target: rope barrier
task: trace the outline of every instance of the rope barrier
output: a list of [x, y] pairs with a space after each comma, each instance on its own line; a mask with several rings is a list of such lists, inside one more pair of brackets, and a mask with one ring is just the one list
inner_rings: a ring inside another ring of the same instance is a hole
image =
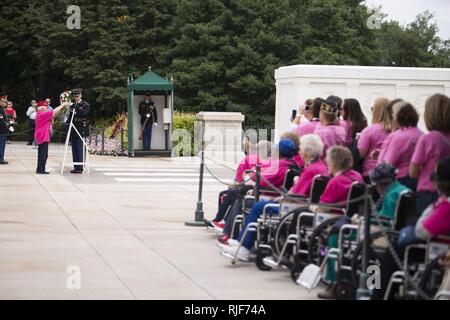
[[221, 163], [216, 160], [212, 158], [210, 158], [204, 154], [204, 156], [206, 159], [211, 161], [219, 165], [220, 166], [225, 168], [231, 171], [236, 172], [237, 172], [237, 170], [226, 165]]

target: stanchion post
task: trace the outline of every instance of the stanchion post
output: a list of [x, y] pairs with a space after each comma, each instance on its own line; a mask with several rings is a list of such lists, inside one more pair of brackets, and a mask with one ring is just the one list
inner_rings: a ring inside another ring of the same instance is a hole
[[204, 215], [202, 197], [203, 184], [204, 170], [204, 151], [202, 147], [201, 155], [200, 172], [199, 183], [198, 198], [197, 205], [195, 213], [195, 220], [193, 221], [186, 221], [185, 224], [186, 226], [195, 227], [205, 227], [206, 225], [204, 221]]
[[370, 293], [367, 282], [369, 277], [367, 273], [369, 266], [369, 255], [370, 233], [370, 228], [371, 212], [369, 204], [369, 198], [370, 194], [369, 191], [369, 187], [366, 186], [364, 196], [364, 234], [363, 247], [362, 264], [362, 268], [360, 278], [360, 282], [359, 287], [357, 291], [357, 300], [370, 300]]

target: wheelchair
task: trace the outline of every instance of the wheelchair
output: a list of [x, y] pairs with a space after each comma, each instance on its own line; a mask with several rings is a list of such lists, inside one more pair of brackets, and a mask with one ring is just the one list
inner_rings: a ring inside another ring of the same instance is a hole
[[[360, 278], [362, 271], [362, 261], [364, 242], [364, 219], [360, 219], [358, 224], [345, 224], [339, 229], [338, 248], [334, 248], [328, 251], [328, 258], [335, 258], [335, 268], [337, 275], [337, 280], [334, 287], [334, 294], [336, 298], [342, 300], [355, 298], [356, 290], [359, 286]], [[394, 215], [394, 219], [380, 217], [375, 221], [371, 219], [371, 233], [369, 241], [368, 265], [372, 266], [377, 265], [381, 265], [382, 257], [385, 253], [388, 247], [389, 242], [394, 243], [398, 237], [398, 230], [415, 221], [416, 213], [416, 195], [408, 190], [399, 195]]]
[[[282, 195], [276, 190], [269, 188], [261, 188], [260, 186], [256, 185], [254, 189], [249, 191], [242, 201], [242, 205], [241, 214], [237, 214], [233, 221], [231, 234], [233, 239], [242, 231], [242, 227], [248, 214], [249, 214], [257, 198], [260, 200], [272, 200]], [[285, 191], [291, 188], [294, 183], [294, 179], [301, 174], [301, 169], [295, 165], [291, 165], [285, 175], [283, 184], [281, 188]], [[245, 238], [248, 232], [257, 232], [257, 228], [258, 222], [254, 223], [250, 223], [244, 231], [243, 239]], [[223, 251], [220, 253], [226, 257], [231, 259], [231, 263], [234, 265], [237, 261], [237, 256], [232, 256]], [[256, 261], [261, 261], [261, 254], [256, 253]]]
[[[285, 195], [279, 204], [270, 204], [266, 206], [260, 219], [258, 219], [256, 248], [259, 255], [256, 264], [259, 269], [265, 271], [276, 269], [282, 266], [290, 269], [293, 263], [294, 254], [299, 246], [301, 240], [295, 231], [297, 226], [292, 222], [296, 221], [298, 215], [308, 209], [311, 204], [318, 203], [321, 196], [330, 178], [318, 175], [313, 180], [311, 188], [311, 193], [309, 198], [296, 195]], [[267, 212], [271, 207], [279, 209], [279, 214], [273, 215]], [[304, 238], [304, 233], [301, 234]]]
[[[350, 219], [354, 214], [361, 212], [361, 207], [364, 203], [364, 197], [366, 190], [366, 185], [361, 183], [355, 182], [351, 186], [345, 206], [336, 206], [332, 204], [320, 205], [331, 211], [328, 213], [309, 213], [308, 215], [313, 218], [313, 231], [308, 239], [308, 244], [306, 260], [300, 261], [292, 267], [291, 272], [292, 280], [296, 282], [306, 263], [321, 266], [321, 270], [325, 267], [327, 260], [331, 258], [348, 258], [348, 254], [344, 253], [356, 246], [352, 241], [360, 235], [357, 231], [355, 235], [353, 226], [350, 230], [340, 228], [338, 236], [338, 249], [328, 249], [328, 237], [333, 226], [344, 218]], [[325, 284], [329, 284], [325, 279], [321, 279]]]
[[403, 269], [392, 274], [386, 291], [384, 296], [384, 300], [388, 300], [393, 293], [394, 284], [398, 286], [398, 291], [394, 294], [394, 298], [405, 300], [416, 300], [438, 298], [447, 294], [444, 292], [438, 292], [445, 275], [445, 267], [440, 264], [440, 260], [446, 255], [450, 249], [450, 236], [442, 236], [435, 239], [431, 239], [425, 244], [419, 244], [411, 245], [406, 248], [403, 263]]

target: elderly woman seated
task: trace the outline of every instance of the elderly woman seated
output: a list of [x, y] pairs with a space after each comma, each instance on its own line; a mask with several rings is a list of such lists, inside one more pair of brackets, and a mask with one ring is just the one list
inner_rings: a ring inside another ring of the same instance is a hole
[[[308, 197], [310, 193], [312, 183], [315, 176], [320, 175], [328, 175], [328, 171], [324, 163], [321, 159], [323, 151], [324, 145], [319, 136], [315, 135], [305, 135], [300, 140], [300, 153], [301, 157], [305, 163], [304, 169], [299, 179], [289, 192], [289, 194], [299, 195]], [[240, 234], [237, 240], [222, 241], [222, 243], [228, 244], [228, 246], [224, 247], [224, 251], [232, 255], [236, 255], [241, 260], [248, 261], [250, 250], [254, 244], [256, 236], [254, 232], [248, 232], [241, 247], [238, 246], [248, 225], [253, 222], [256, 222], [258, 218], [262, 215], [264, 208], [267, 204], [276, 203], [282, 199], [278, 198], [272, 201], [260, 201], [254, 205], [244, 224], [243, 230]], [[267, 211], [272, 214], [279, 214], [279, 208], [271, 208]]]

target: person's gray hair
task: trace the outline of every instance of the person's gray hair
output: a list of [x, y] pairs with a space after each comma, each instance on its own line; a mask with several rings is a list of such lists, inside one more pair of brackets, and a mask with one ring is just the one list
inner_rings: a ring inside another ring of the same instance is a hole
[[348, 148], [340, 146], [334, 146], [327, 150], [327, 158], [335, 167], [338, 171], [346, 171], [352, 168], [353, 166], [353, 157], [351, 152]]
[[317, 159], [323, 156], [324, 144], [322, 140], [318, 135], [314, 134], [308, 134], [303, 136], [300, 139], [300, 151], [306, 154], [312, 159]]

